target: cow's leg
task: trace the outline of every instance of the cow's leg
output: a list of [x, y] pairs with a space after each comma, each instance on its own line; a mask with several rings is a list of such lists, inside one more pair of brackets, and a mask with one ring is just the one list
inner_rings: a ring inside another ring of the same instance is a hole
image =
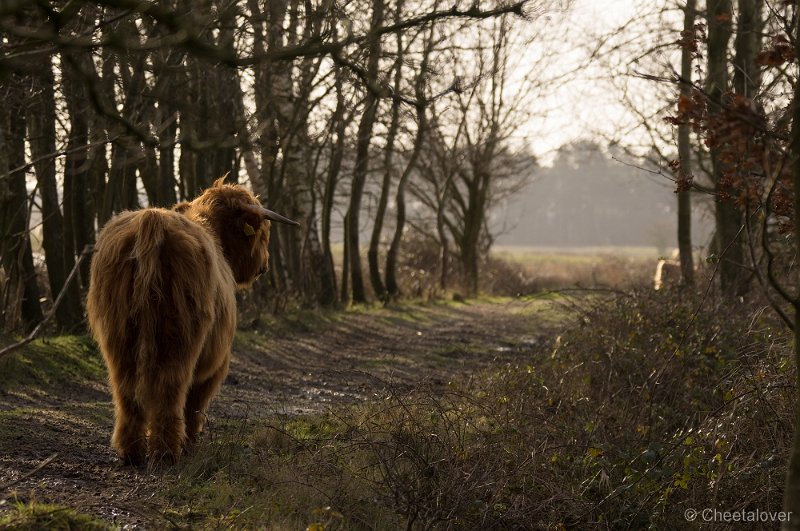
[[217, 393], [227, 374], [228, 370], [228, 362], [226, 361], [219, 369], [203, 382], [193, 384], [189, 391], [185, 408], [186, 430], [189, 445], [195, 441], [198, 435], [203, 429], [206, 416], [206, 412], [212, 399]]
[[112, 438], [112, 445], [121, 459], [127, 464], [138, 465], [143, 464], [146, 454], [146, 442], [145, 431], [146, 421], [144, 413], [139, 404], [135, 401], [133, 389], [128, 389], [123, 385], [112, 385], [112, 389], [115, 408], [115, 426]]
[[184, 410], [191, 376], [183, 371], [173, 371], [165, 370], [162, 374], [155, 377], [156, 381], [150, 388], [148, 395], [149, 428], [148, 451], [150, 462], [156, 464], [163, 462], [173, 462], [181, 453], [185, 445], [186, 437]]
[[[145, 337], [152, 337], [154, 341], [151, 363], [140, 374], [139, 384], [142, 388], [137, 396], [146, 397], [149, 430], [148, 451], [151, 464], [174, 462], [184, 450], [187, 441], [185, 410], [190, 388], [194, 378], [197, 365], [213, 322], [213, 315], [202, 310], [211, 304], [200, 296], [183, 298], [174, 294], [177, 288], [173, 286], [172, 292], [166, 292], [157, 313], [158, 316], [171, 316], [162, 318], [152, 327], [153, 333]], [[187, 292], [191, 286], [179, 286]], [[194, 313], [188, 313], [191, 307]]]
[[228, 373], [232, 346], [236, 324], [236, 310], [234, 292], [223, 290], [217, 294], [215, 305], [217, 312], [216, 319], [211, 328], [203, 347], [199, 362], [195, 369], [194, 380], [186, 402], [185, 414], [188, 442], [193, 443], [203, 428], [206, 418], [206, 412], [212, 399], [218, 391]]

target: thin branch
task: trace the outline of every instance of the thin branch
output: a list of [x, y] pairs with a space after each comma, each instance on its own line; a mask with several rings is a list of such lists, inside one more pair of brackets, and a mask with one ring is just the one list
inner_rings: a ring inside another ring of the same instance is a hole
[[[53, 453], [32, 470], [23, 475], [16, 479], [0, 487], [0, 491], [6, 490], [32, 476], [41, 470], [46, 466], [52, 462], [60, 454], [56, 453]], [[5, 499], [0, 499], [0, 501], [5, 501]]]
[[[363, 34], [351, 35], [339, 41], [326, 42], [320, 37], [314, 37], [299, 45], [281, 47], [246, 57], [239, 57], [200, 37], [197, 30], [186, 17], [177, 12], [164, 8], [158, 3], [139, 0], [103, 0], [97, 4], [120, 9], [127, 9], [150, 17], [171, 31], [170, 35], [151, 38], [142, 43], [136, 40], [125, 40], [115, 33], [100, 39], [93, 39], [89, 36], [77, 38], [55, 34], [51, 29], [38, 29], [22, 27], [5, 23], [1, 24], [2, 29], [20, 37], [50, 43], [63, 48], [88, 48], [93, 49], [104, 47], [129, 51], [150, 51], [168, 46], [182, 47], [196, 56], [232, 66], [250, 66], [264, 62], [281, 61], [332, 54], [351, 45], [371, 41], [384, 35], [442, 20], [463, 18], [477, 20], [482, 20], [508, 14], [526, 17], [525, 6], [531, 0], [522, 0], [487, 10], [480, 9], [477, 4], [467, 9], [459, 9], [457, 5], [445, 10], [435, 10], [425, 14], [385, 26], [374, 28]], [[8, 9], [0, 9], [0, 15], [9, 14]]]
[[45, 317], [28, 336], [21, 340], [0, 350], [0, 360], [6, 355], [28, 344], [37, 338], [54, 316], [57, 309], [61, 303], [67, 292], [67, 289], [76, 275], [83, 260], [94, 251], [94, 245], [87, 245], [80, 254], [68, 276], [50, 311]]
[[[781, 306], [774, 299], [768, 288], [767, 280], [763, 278], [755, 251], [755, 245], [751, 234], [752, 230], [750, 222], [750, 215], [745, 214], [745, 218], [746, 230], [745, 230], [747, 245], [749, 251], [754, 273], [769, 304], [787, 326], [790, 330], [794, 330], [794, 322]], [[765, 213], [763, 224], [766, 225], [768, 221], [768, 217]], [[768, 245], [768, 242], [764, 242], [764, 245]], [[755, 215], [758, 210], [752, 214]]]

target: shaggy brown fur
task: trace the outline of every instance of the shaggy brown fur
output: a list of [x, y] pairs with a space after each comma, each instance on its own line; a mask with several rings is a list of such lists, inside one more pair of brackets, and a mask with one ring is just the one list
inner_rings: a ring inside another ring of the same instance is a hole
[[235, 289], [250, 285], [267, 267], [270, 218], [255, 196], [239, 185], [226, 185], [221, 178], [194, 201], [177, 205], [174, 210], [154, 208], [122, 213], [110, 220], [99, 235], [92, 263], [87, 308], [90, 327], [101, 348], [108, 370], [115, 408], [115, 425], [111, 444], [124, 461], [137, 464], [149, 459], [175, 459], [196, 437], [203, 427], [206, 410], [227, 374], [236, 322]]

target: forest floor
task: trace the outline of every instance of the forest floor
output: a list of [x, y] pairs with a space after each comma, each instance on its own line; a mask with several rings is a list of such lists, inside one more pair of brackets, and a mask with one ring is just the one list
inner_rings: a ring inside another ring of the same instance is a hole
[[[302, 312], [275, 319], [245, 323], [236, 338], [230, 374], [210, 410], [207, 438], [232, 430], [251, 432], [271, 419], [307, 417], [356, 404], [380, 400], [388, 394], [425, 385], [434, 390], [447, 388], [454, 379], [463, 382], [485, 369], [524, 362], [527, 357], [548, 355], [554, 338], [573, 320], [570, 308], [558, 296], [529, 299], [485, 299], [463, 303], [405, 304], [387, 308], [363, 307], [341, 312]], [[120, 465], [108, 444], [113, 424], [113, 411], [102, 361], [92, 341], [83, 336], [71, 336], [36, 342], [0, 361], [0, 515], [29, 502], [58, 504], [121, 528], [187, 526], [184, 514], [180, 524], [170, 513], [169, 485], [181, 471], [137, 469]]]

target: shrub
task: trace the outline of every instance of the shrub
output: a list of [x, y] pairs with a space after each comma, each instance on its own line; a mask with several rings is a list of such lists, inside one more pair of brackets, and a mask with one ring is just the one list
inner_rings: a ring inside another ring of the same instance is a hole
[[313, 416], [277, 419], [269, 425], [210, 442], [182, 466], [172, 492], [178, 507], [206, 507], [205, 521], [245, 527], [263, 525], [333, 529], [399, 528], [452, 529], [588, 528], [684, 528], [686, 509], [779, 511], [792, 425], [793, 372], [790, 337], [764, 306], [697, 297], [679, 290], [641, 290], [611, 297], [581, 296], [570, 307], [581, 310], [580, 324], [544, 346], [542, 342], [519, 345], [519, 361], [449, 384], [446, 389], [422, 386], [404, 393], [381, 381], [390, 392], [382, 399]]
[[[550, 459], [574, 501], [564, 511], [573, 518], [572, 524], [604, 521], [610, 524], [672, 528], [685, 526], [684, 509], [716, 508], [724, 510], [754, 509], [780, 511], [786, 459], [791, 438], [793, 393], [790, 338], [770, 312], [759, 306], [715, 300], [702, 301], [677, 291], [658, 292], [642, 291], [613, 299], [606, 308], [586, 315], [585, 325], [562, 336], [547, 363], [540, 370], [541, 389], [531, 386], [517, 394], [548, 404], [554, 415], [541, 421], [531, 444], [545, 437], [566, 442], [565, 447], [552, 451]], [[520, 386], [526, 378], [518, 371], [510, 371], [496, 388]], [[518, 426], [525, 421], [525, 414], [509, 422]]]

